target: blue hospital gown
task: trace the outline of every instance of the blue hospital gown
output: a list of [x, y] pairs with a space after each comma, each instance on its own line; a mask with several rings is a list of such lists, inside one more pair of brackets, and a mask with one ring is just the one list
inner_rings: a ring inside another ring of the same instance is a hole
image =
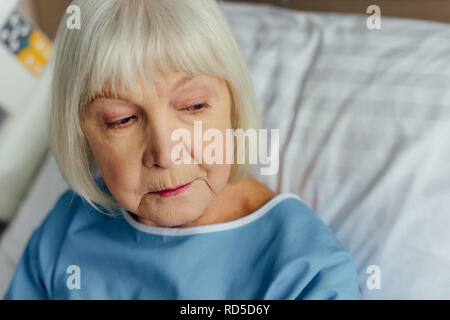
[[182, 228], [153, 227], [138, 222], [132, 215], [122, 208], [116, 218], [95, 211], [86, 201], [69, 189], [59, 199], [44, 221], [33, 233], [19, 262], [5, 299], [237, 299], [361, 299], [356, 270], [351, 256], [343, 247], [330, 230], [301, 200], [297, 195], [290, 193], [279, 194], [253, 213], [233, 221], [211, 225]]

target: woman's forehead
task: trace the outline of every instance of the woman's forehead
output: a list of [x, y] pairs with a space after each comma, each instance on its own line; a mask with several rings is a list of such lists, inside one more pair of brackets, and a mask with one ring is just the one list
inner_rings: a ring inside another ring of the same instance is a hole
[[127, 101], [136, 95], [140, 96], [143, 92], [147, 92], [153, 88], [158, 96], [169, 96], [174, 93], [179, 89], [189, 84], [189, 87], [200, 88], [204, 89], [212, 94], [216, 94], [216, 87], [218, 84], [218, 78], [205, 75], [188, 75], [184, 73], [179, 72], [161, 76], [160, 79], [139, 81], [134, 85], [130, 87], [117, 86], [115, 90], [108, 86], [101, 90], [97, 91], [92, 100], [103, 98], [106, 99], [117, 99]]

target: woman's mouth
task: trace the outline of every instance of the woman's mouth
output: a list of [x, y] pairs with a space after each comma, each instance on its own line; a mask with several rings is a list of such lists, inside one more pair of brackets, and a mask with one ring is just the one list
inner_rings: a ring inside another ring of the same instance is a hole
[[152, 194], [164, 197], [170, 197], [178, 195], [184, 192], [189, 188], [193, 181], [191, 181], [191, 182], [184, 185], [179, 186], [173, 189], [168, 189], [156, 192], [149, 192], [149, 194]]

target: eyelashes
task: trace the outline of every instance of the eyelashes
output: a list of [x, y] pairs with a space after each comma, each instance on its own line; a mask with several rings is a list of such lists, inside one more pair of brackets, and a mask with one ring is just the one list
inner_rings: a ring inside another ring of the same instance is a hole
[[107, 129], [114, 129], [118, 127], [122, 127], [127, 125], [129, 121], [136, 118], [136, 116], [132, 116], [120, 120], [108, 123], [106, 123]]
[[203, 111], [208, 108], [210, 107], [210, 105], [206, 103], [202, 103], [204, 104], [199, 104], [188, 107], [183, 110], [191, 110], [195, 112], [193, 113], [197, 113]]
[[[107, 130], [108, 129], [118, 129], [127, 127], [132, 121], [136, 121], [137, 117], [135, 116], [131, 116], [119, 120], [117, 121], [106, 123]], [[204, 103], [200, 104], [196, 104], [180, 110], [186, 110], [188, 114], [197, 115], [203, 113], [205, 110], [211, 107], [208, 103]]]

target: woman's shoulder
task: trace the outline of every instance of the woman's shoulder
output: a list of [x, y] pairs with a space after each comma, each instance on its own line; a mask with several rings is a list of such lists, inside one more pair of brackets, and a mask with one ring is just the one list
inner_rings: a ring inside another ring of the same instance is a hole
[[74, 215], [74, 213], [80, 206], [82, 201], [80, 197], [71, 189], [67, 189], [60, 195], [56, 202], [51, 209], [50, 209], [45, 217], [38, 227], [37, 229], [44, 231], [42, 235], [48, 235], [52, 234], [52, 238], [57, 234], [62, 234], [67, 228], [71, 221]]
[[304, 236], [325, 238], [335, 245], [336, 239], [332, 231], [316, 212], [315, 213], [298, 194], [289, 192], [277, 193], [262, 183], [251, 177], [248, 182], [251, 188], [247, 188], [252, 191], [247, 198], [248, 212], [255, 212], [259, 210], [268, 211], [272, 210], [280, 212], [276, 216], [279, 221], [285, 228], [290, 229], [294, 232]]
[[34, 228], [29, 237], [25, 249], [31, 257], [47, 257], [43, 260], [39, 260], [39, 264], [42, 268], [42, 270], [50, 270], [51, 264], [63, 245], [71, 225], [73, 224], [73, 218], [76, 212], [82, 205], [81, 197], [72, 190], [68, 189], [61, 194], [53, 207], [49, 211], [43, 220]]
[[[313, 211], [301, 197], [295, 193], [276, 193], [258, 181], [254, 186], [255, 190], [259, 190], [259, 195], [255, 201], [255, 207], [259, 207], [264, 211], [273, 211], [270, 217], [270, 225], [265, 232], [278, 235], [284, 245], [278, 246], [283, 251], [278, 251], [279, 256], [291, 258], [296, 256], [301, 265], [309, 265], [308, 272], [312, 282], [299, 294], [298, 299], [360, 299], [358, 288], [357, 275], [351, 254], [346, 249], [328, 226], [317, 213]], [[334, 290], [328, 290], [328, 286], [332, 286]], [[318, 282], [319, 276], [323, 281]], [[271, 236], [272, 240], [276, 238]]]
[[74, 225], [79, 226], [90, 222], [86, 220], [96, 219], [95, 218], [100, 215], [93, 214], [94, 209], [79, 195], [74, 191], [72, 189], [68, 188], [61, 194], [54, 205], [49, 211], [47, 215], [38, 227], [42, 233], [41, 242], [53, 242], [64, 239], [67, 235], [70, 229], [74, 227]]
[[276, 197], [279, 194], [274, 191], [265, 185], [249, 175], [246, 179], [246, 186], [242, 189], [246, 191], [245, 195], [246, 211], [249, 212], [253, 212], [257, 210]]
[[296, 194], [292, 193], [280, 193], [276, 192], [264, 184], [254, 178], [249, 176], [247, 183], [246, 194], [246, 204], [247, 212], [253, 212], [265, 206], [272, 208], [276, 205], [281, 202], [287, 202], [284, 200], [293, 200], [288, 202], [290, 203], [305, 206], [302, 198]]
[[43, 225], [51, 223], [56, 223], [60, 222], [66, 218], [70, 217], [74, 211], [82, 205], [82, 201], [80, 196], [71, 189], [67, 189], [60, 195], [55, 204], [51, 209], [46, 217], [43, 222]]

